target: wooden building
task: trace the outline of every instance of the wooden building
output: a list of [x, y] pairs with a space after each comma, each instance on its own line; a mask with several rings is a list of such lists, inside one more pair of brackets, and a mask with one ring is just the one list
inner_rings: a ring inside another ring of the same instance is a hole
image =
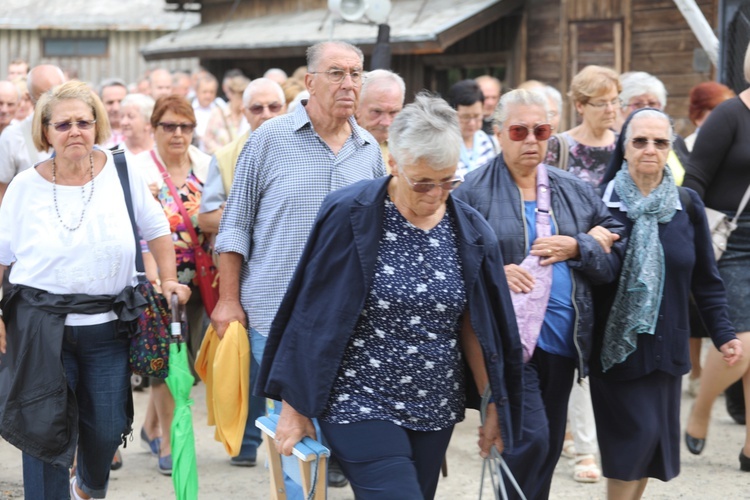
[[158, 66], [170, 69], [184, 69], [189, 71], [198, 65], [197, 58], [168, 58], [155, 63], [148, 63], [139, 52], [144, 45], [176, 30], [192, 27], [200, 21], [199, 13], [165, 12], [166, 0], [99, 0], [95, 2], [87, 0], [0, 0], [0, 79], [6, 78], [6, 70], [10, 61], [20, 58], [34, 65], [49, 63], [57, 65], [81, 79], [95, 85], [105, 78], [117, 77], [128, 83], [137, 81], [147, 69]]
[[[391, 29], [392, 69], [402, 75], [407, 82], [408, 96], [423, 88], [444, 93], [455, 81], [489, 73], [501, 78], [508, 89], [527, 79], [536, 79], [555, 86], [565, 95], [572, 76], [587, 64], [607, 65], [619, 71], [646, 71], [660, 78], [668, 89], [667, 111], [676, 119], [676, 130], [685, 134], [693, 128], [687, 119], [688, 91], [697, 83], [715, 78], [716, 72], [673, 0], [453, 0], [392, 0], [393, 7], [388, 22]], [[333, 22], [327, 10], [327, 0], [243, 0], [233, 12], [231, 0], [201, 0], [202, 25], [154, 41], [142, 50], [146, 59], [197, 57], [206, 68], [219, 76], [228, 69], [238, 67], [254, 79], [271, 67], [279, 67], [290, 73], [303, 63], [306, 46], [330, 38], [347, 40], [360, 46], [367, 55], [371, 54], [377, 34], [377, 26]], [[717, 26], [720, 0], [696, 0], [710, 25]], [[567, 126], [576, 118], [568, 112]], [[172, 3], [183, 4], [185, 0], [166, 0]]]

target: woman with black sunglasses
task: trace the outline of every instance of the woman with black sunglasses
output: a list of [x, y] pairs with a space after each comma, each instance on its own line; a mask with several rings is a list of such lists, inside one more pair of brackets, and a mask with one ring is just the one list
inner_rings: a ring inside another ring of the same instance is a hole
[[310, 418], [316, 418], [358, 499], [386, 498], [431, 499], [435, 494], [441, 465], [455, 424], [463, 420], [465, 407], [477, 408], [479, 394], [491, 395], [486, 420], [480, 432], [480, 453], [512, 447], [520, 429], [522, 357], [496, 236], [477, 212], [450, 195], [462, 180], [456, 173], [461, 137], [457, 113], [439, 98], [421, 94], [396, 117], [389, 130], [391, 176], [358, 183], [330, 194], [324, 201], [299, 264], [271, 328], [256, 388], [263, 396], [284, 401], [276, 432], [276, 448], [287, 456], [302, 437], [316, 435]]
[[600, 289], [594, 294], [597, 316], [591, 367], [591, 389], [604, 475], [607, 479], [608, 498], [635, 500], [641, 497], [651, 476], [665, 482], [677, 476], [680, 470], [680, 402], [682, 378], [690, 369], [688, 315], [689, 296], [691, 292], [714, 343], [730, 366], [741, 358], [742, 348], [729, 319], [725, 290], [717, 269], [702, 202], [694, 191], [677, 187], [667, 162], [673, 135], [669, 117], [659, 110], [646, 108], [634, 112], [626, 122], [610, 165], [621, 165], [615, 178], [605, 186], [604, 200], [613, 216], [627, 227], [628, 241], [619, 281]]
[[502, 153], [492, 162], [468, 174], [465, 182], [456, 192], [456, 196], [477, 209], [489, 222], [500, 239], [506, 276], [515, 302], [520, 304], [525, 295], [539, 297], [515, 312], [537, 311], [536, 320], [518, 321], [527, 361], [524, 372], [524, 409], [523, 436], [512, 452], [503, 454], [528, 498], [548, 498], [552, 476], [563, 446], [568, 400], [577, 367], [580, 378], [587, 374], [594, 316], [591, 304], [592, 284], [609, 282], [615, 279], [620, 268], [623, 244], [617, 235], [623, 228], [609, 213], [591, 185], [570, 174], [543, 164], [551, 131], [547, 100], [542, 94], [520, 89], [509, 92], [502, 97], [495, 112], [494, 121]]

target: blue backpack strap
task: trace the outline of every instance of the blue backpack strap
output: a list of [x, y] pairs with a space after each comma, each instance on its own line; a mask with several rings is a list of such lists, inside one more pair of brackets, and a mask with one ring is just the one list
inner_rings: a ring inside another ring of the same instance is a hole
[[124, 194], [127, 208], [135, 241], [136, 249], [136, 271], [139, 273], [145, 273], [145, 266], [143, 260], [140, 242], [140, 236], [135, 219], [130, 186], [129, 179], [128, 169], [125, 155], [123, 150], [118, 150], [113, 152], [113, 158]]

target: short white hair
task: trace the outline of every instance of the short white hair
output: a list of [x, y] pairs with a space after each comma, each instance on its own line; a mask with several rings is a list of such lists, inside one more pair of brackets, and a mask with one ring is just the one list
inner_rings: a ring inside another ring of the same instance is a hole
[[537, 90], [515, 89], [503, 95], [500, 99], [493, 115], [493, 123], [498, 129], [502, 129], [504, 123], [507, 119], [509, 112], [509, 108], [520, 105], [527, 106], [537, 106], [542, 108], [546, 117], [550, 117], [550, 112], [548, 100], [541, 89]]
[[367, 72], [364, 77], [360, 93], [360, 100], [362, 100], [369, 89], [376, 87], [380, 84], [391, 83], [397, 85], [401, 94], [401, 101], [403, 104], [406, 90], [405, 83], [402, 77], [396, 73], [385, 69], [377, 69], [372, 71]]
[[446, 101], [427, 92], [420, 92], [413, 102], [404, 107], [389, 127], [389, 152], [393, 157], [401, 172], [405, 164], [411, 165], [424, 160], [429, 167], [437, 171], [457, 166], [463, 141], [460, 130], [457, 113]]
[[283, 89], [278, 83], [268, 78], [263, 77], [254, 80], [249, 83], [245, 89], [242, 96], [243, 106], [249, 105], [254, 93], [262, 89], [271, 88], [277, 91], [279, 95], [279, 100], [281, 104], [286, 104], [286, 101]]
[[667, 106], [667, 92], [663, 82], [656, 77], [646, 72], [629, 72], [620, 76], [620, 81], [622, 86], [622, 90], [619, 95], [623, 108], [627, 106], [631, 98], [647, 94], [654, 95], [659, 101], [663, 110]]
[[150, 119], [155, 105], [155, 101], [152, 97], [138, 93], [129, 93], [121, 102], [121, 108], [133, 106], [137, 107], [142, 117], [144, 118], [145, 122], [150, 124]]

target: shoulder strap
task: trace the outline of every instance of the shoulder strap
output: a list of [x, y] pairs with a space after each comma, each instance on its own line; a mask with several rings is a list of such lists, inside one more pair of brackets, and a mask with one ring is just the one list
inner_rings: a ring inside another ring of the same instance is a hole
[[745, 192], [738, 208], [737, 212], [732, 221], [736, 226], [737, 221], [747, 205], [750, 200], [750, 184]]
[[561, 133], [552, 135], [557, 139], [558, 145], [558, 151], [557, 166], [559, 169], [567, 171], [569, 167], [569, 146], [563, 134]]
[[113, 158], [122, 187], [134, 237], [136, 248], [136, 270], [139, 274], [146, 273], [141, 250], [139, 233], [135, 219], [130, 187], [128, 171], [125, 155], [123, 150], [118, 150], [113, 152]]
[[161, 163], [156, 155], [153, 149], [150, 153], [153, 160], [159, 169], [164, 180], [168, 187], [173, 198], [179, 209], [187, 230], [190, 234], [192, 241], [192, 246], [196, 248], [200, 246], [198, 241], [198, 237], [190, 217], [185, 208], [171, 178], [164, 165]]
[[697, 214], [695, 206], [688, 192], [684, 187], [678, 186], [679, 199], [682, 205], [687, 212], [691, 222], [694, 226], [697, 225]]

